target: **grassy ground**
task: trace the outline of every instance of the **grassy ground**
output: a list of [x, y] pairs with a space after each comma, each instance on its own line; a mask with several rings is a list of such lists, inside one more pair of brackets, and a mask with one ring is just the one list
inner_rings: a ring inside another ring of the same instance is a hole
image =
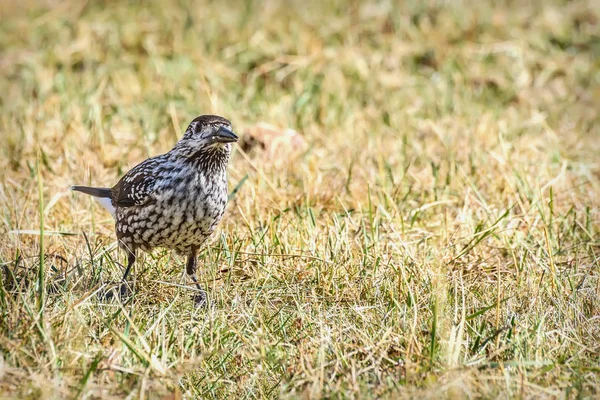
[[[433, 2], [396, 5], [392, 2], [268, 2], [264, 3], [160, 1], [144, 6], [136, 2], [34, 2], [7, 0], [0, 5], [0, 268], [0, 398], [82, 398], [277, 397], [600, 397], [600, 11], [594, 1], [548, 2]], [[230, 168], [230, 188], [240, 187], [211, 246], [201, 255], [201, 279], [212, 301], [208, 309], [194, 310], [181, 258], [159, 250], [142, 258], [135, 271], [137, 292], [128, 304], [101, 304], [93, 294], [100, 284], [120, 277], [123, 255], [116, 252], [112, 218], [89, 198], [67, 192], [70, 183], [110, 186], [129, 168], [147, 157], [169, 150], [192, 118], [207, 112], [229, 117], [240, 134], [262, 121], [299, 131], [309, 143], [306, 151], [269, 153], [236, 149]]]

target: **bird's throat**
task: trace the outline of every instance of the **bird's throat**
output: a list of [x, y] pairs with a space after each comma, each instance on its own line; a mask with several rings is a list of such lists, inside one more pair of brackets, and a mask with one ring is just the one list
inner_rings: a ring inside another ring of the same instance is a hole
[[203, 170], [211, 170], [216, 172], [221, 170], [225, 170], [229, 159], [229, 152], [226, 148], [219, 146], [212, 146], [203, 148], [195, 152], [188, 158], [188, 162], [192, 163], [197, 168]]

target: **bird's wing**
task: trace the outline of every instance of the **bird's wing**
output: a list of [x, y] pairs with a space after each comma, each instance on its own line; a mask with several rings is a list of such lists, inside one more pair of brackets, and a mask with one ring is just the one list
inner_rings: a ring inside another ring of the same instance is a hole
[[119, 207], [127, 207], [143, 205], [147, 204], [153, 200], [153, 195], [158, 177], [156, 174], [155, 160], [149, 159], [135, 167], [125, 174], [115, 186], [111, 189], [113, 204]]

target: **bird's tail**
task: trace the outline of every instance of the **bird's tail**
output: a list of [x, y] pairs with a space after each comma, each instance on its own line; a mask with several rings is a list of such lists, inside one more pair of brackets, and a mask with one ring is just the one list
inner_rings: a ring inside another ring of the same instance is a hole
[[70, 190], [77, 191], [96, 197], [101, 198], [111, 198], [111, 189], [109, 188], [100, 188], [84, 186], [75, 186], [75, 185], [70, 187]]
[[116, 211], [116, 207], [112, 204], [111, 193], [111, 189], [107, 188], [100, 188], [84, 186], [71, 186], [70, 190], [81, 192], [93, 196], [115, 219]]

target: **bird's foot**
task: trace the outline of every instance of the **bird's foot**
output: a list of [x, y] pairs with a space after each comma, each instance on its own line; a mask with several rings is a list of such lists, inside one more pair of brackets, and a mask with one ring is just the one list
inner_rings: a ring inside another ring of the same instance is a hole
[[106, 285], [106, 288], [98, 293], [98, 298], [103, 301], [112, 301], [115, 297], [123, 301], [128, 299], [132, 294], [132, 290], [129, 283], [120, 281], [121, 282], [114, 282]]
[[208, 297], [206, 291], [199, 289], [193, 297], [195, 307], [199, 308], [203, 308], [207, 306], [208, 304]]

